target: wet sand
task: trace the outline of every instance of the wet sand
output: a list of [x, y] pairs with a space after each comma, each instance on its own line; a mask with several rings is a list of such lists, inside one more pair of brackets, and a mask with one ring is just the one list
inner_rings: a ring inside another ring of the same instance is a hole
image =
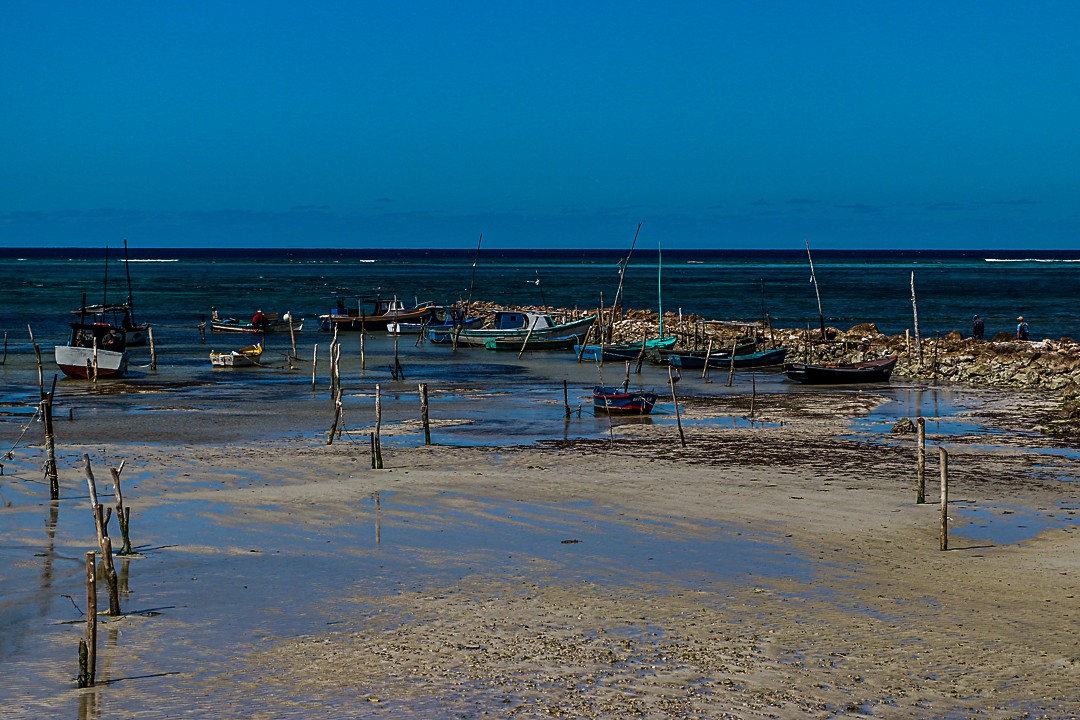
[[[371, 471], [365, 427], [330, 446], [315, 432], [218, 444], [199, 432], [199, 413], [174, 411], [175, 443], [83, 439], [62, 449], [66, 494], [55, 519], [39, 497], [33, 458], [9, 462], [4, 489], [4, 585], [21, 589], [5, 597], [0, 692], [5, 717], [708, 718], [981, 718], [1074, 717], [1080, 710], [1080, 650], [1076, 638], [1080, 544], [1075, 450], [1031, 431], [1053, 404], [1052, 398], [964, 391], [965, 410], [930, 430], [926, 505], [915, 504], [915, 436], [887, 433], [906, 408], [889, 392], [810, 392], [756, 396], [751, 424], [748, 395], [690, 399], [681, 407], [688, 445], [684, 449], [672, 422], [622, 423], [608, 433], [503, 447], [418, 446], [416, 423], [388, 425], [382, 471]], [[77, 461], [84, 451], [103, 469], [126, 458], [125, 489], [140, 557], [122, 563], [124, 617], [103, 619], [98, 688], [75, 690], [82, 554], [94, 542]], [[950, 450], [950, 550], [939, 550], [938, 444]], [[128, 420], [147, 439], [160, 437], [161, 418]]]

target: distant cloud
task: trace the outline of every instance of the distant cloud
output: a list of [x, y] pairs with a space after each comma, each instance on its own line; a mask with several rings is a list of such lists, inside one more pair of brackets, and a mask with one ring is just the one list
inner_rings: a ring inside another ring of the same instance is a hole
[[850, 211], [859, 214], [875, 214], [885, 212], [887, 208], [884, 206], [862, 203], [855, 203], [853, 204], [844, 204], [833, 206], [837, 209]]
[[926, 203], [924, 207], [928, 210], [935, 211], [944, 211], [951, 212], [965, 209], [965, 204], [948, 201], [938, 202]]

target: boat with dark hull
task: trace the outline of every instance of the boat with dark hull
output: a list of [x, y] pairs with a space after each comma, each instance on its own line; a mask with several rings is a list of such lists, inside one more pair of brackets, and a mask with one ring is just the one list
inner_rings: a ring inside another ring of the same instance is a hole
[[595, 386], [593, 390], [594, 412], [623, 415], [646, 415], [651, 413], [658, 397], [655, 393], [647, 392], [630, 392], [619, 387], [605, 386]]
[[898, 357], [894, 355], [874, 360], [861, 362], [820, 364], [798, 363], [786, 363], [783, 368], [789, 379], [807, 384], [857, 384], [887, 382], [897, 362]]
[[431, 317], [435, 307], [434, 303], [428, 302], [407, 309], [397, 296], [386, 298], [377, 295], [367, 296], [339, 297], [330, 312], [319, 316], [320, 331], [387, 331], [389, 323], [422, 323]]

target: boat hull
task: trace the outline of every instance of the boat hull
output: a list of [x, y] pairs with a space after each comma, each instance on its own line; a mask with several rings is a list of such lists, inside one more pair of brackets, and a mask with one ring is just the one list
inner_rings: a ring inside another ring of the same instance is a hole
[[595, 386], [593, 392], [594, 412], [623, 415], [646, 415], [651, 413], [657, 400], [657, 395], [653, 393], [639, 392], [623, 392], [620, 388], [603, 386]]
[[225, 320], [211, 322], [211, 332], [225, 333], [246, 334], [252, 335], [266, 333], [279, 333], [298, 332], [302, 330], [304, 319], [288, 321], [281, 320], [268, 322], [265, 326], [259, 327], [243, 322]]
[[895, 356], [872, 361], [853, 363], [842, 363], [835, 365], [818, 365], [803, 363], [788, 363], [783, 367], [789, 379], [806, 384], [829, 384], [833, 385], [848, 384], [881, 383], [889, 381], [897, 360]]
[[[751, 369], [783, 366], [787, 353], [787, 348], [776, 348], [776, 349], [743, 355], [713, 354], [708, 356], [708, 365], [711, 369], [722, 370], [730, 369], [733, 365], [735, 369]], [[685, 369], [704, 369], [706, 364], [706, 355], [702, 353], [686, 353], [671, 352], [662, 354], [652, 359], [655, 364], [667, 364]]]
[[120, 352], [67, 345], [55, 346], [54, 355], [57, 366], [68, 377], [87, 379], [94, 376], [96, 362], [96, 378], [107, 378], [122, 377], [127, 374], [129, 358], [129, 354], [125, 351]]
[[574, 345], [574, 351], [584, 360], [597, 361], [601, 359], [605, 361], [634, 361], [641, 355], [643, 344], [646, 353], [654, 349], [660, 350], [672, 348], [677, 342], [676, 336], [667, 336], [648, 340], [643, 343], [621, 343], [609, 345], [585, 345], [583, 350], [580, 344]]
[[485, 341], [484, 347], [490, 350], [519, 352], [523, 350], [537, 351], [569, 349], [579, 342], [581, 336], [571, 335], [570, 336], [546, 338], [529, 338], [527, 342], [524, 338], [491, 338]]
[[430, 307], [420, 310], [403, 312], [398, 314], [363, 316], [336, 314], [323, 315], [319, 316], [320, 330], [330, 332], [336, 329], [343, 332], [348, 331], [387, 331], [389, 323], [422, 323], [431, 313]]
[[256, 365], [261, 357], [262, 349], [261, 345], [255, 345], [244, 348], [240, 350], [225, 352], [212, 352], [209, 354], [211, 365], [215, 367], [224, 367], [228, 368], [239, 367], [250, 367]]
[[[485, 347], [486, 340], [498, 338], [518, 341], [519, 347], [529, 336], [529, 341], [556, 338], [574, 337], [577, 342], [583, 339], [595, 321], [595, 315], [577, 321], [537, 328], [530, 330], [524, 327], [509, 329], [490, 328], [451, 330], [429, 330], [429, 338], [434, 342], [452, 342], [456, 336], [458, 344], [476, 347]], [[572, 343], [566, 347], [572, 347]]]

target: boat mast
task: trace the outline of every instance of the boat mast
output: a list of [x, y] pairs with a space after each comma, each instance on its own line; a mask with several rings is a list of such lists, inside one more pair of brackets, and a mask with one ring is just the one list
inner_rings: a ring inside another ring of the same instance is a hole
[[103, 288], [102, 311], [104, 314], [107, 301], [108, 275], [108, 261], [109, 253], [108, 244], [105, 247], [105, 261], [104, 284]]
[[130, 322], [132, 327], [135, 325], [135, 319], [133, 307], [132, 292], [132, 287], [130, 275], [130, 266], [128, 256], [127, 240], [124, 238], [124, 256], [128, 290], [128, 310]]
[[629, 253], [624, 260], [620, 263], [619, 280], [612, 307], [613, 312], [619, 305], [624, 282], [624, 277], [627, 266], [634, 251], [642, 223], [639, 222]]
[[821, 336], [824, 341], [826, 335], [824, 319], [819, 290], [809, 245], [808, 239], [805, 239], [806, 246], [811, 272], [811, 280], [814, 286], [818, 306]]
[[658, 337], [664, 338], [663, 319], [662, 294], [661, 278], [662, 268], [662, 252], [661, 241], [658, 239], [658, 296], [659, 318], [659, 333]]

